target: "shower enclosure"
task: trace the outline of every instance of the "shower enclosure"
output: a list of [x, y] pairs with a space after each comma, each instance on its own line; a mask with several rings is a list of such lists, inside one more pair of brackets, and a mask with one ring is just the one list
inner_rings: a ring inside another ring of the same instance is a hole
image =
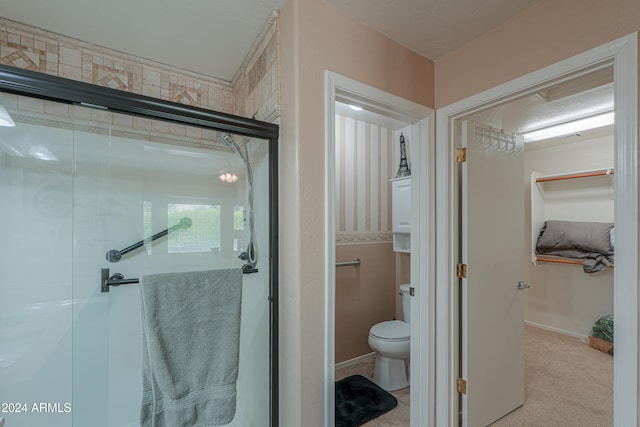
[[[269, 124], [31, 72], [0, 66], [0, 102], [16, 126], [0, 126], [0, 226], [3, 243], [0, 247], [0, 412], [7, 426], [92, 427], [138, 426], [142, 391], [139, 277], [147, 274], [233, 268], [243, 269], [240, 338], [236, 414], [229, 426], [278, 426], [277, 281], [277, 126]], [[194, 328], [216, 326], [193, 324]]]

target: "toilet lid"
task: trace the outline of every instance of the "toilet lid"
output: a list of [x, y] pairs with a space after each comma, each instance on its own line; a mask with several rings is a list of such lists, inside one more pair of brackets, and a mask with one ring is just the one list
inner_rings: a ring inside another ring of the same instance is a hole
[[387, 321], [376, 324], [371, 328], [370, 333], [374, 337], [385, 340], [392, 340], [397, 341], [410, 339], [410, 325], [402, 321], [395, 320], [391, 321]]

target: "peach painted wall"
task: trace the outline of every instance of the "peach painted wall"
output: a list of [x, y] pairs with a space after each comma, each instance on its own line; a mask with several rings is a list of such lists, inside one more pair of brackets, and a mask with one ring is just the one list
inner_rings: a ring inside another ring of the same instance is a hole
[[370, 328], [377, 323], [393, 319], [395, 315], [395, 264], [395, 254], [392, 249], [392, 242], [380, 243], [336, 245], [336, 260], [342, 260], [361, 259], [361, 265], [357, 267], [345, 266], [336, 269], [335, 358], [336, 363], [355, 358], [372, 352], [368, 344], [368, 336]]
[[324, 417], [325, 286], [324, 203], [325, 164], [324, 159], [324, 72], [330, 70], [350, 78], [432, 108], [434, 102], [433, 79], [433, 63], [335, 10], [320, 0], [289, 0], [281, 10], [280, 19], [282, 90], [281, 94], [280, 231], [281, 254], [287, 254], [280, 268], [281, 358], [281, 426], [322, 426]]
[[640, 30], [640, 2], [636, 0], [542, 0], [519, 15], [436, 61], [435, 85], [436, 91], [436, 106], [441, 107], [491, 88], [631, 33]]

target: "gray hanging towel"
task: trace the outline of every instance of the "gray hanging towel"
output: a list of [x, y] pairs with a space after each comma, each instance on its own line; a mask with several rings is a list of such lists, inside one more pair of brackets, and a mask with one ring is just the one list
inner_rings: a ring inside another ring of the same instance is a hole
[[224, 425], [232, 421], [235, 415], [236, 399], [236, 382], [238, 373], [242, 274], [240, 268], [194, 272], [145, 275], [140, 278], [143, 347], [142, 380], [143, 390], [141, 410], [141, 427], [213, 426]]

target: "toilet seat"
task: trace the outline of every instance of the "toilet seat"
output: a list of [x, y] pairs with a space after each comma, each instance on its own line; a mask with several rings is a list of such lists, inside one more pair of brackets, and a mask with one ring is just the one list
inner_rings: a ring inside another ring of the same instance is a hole
[[370, 330], [370, 336], [378, 340], [391, 341], [408, 341], [410, 338], [410, 325], [405, 322], [397, 320], [387, 321], [376, 324]]

